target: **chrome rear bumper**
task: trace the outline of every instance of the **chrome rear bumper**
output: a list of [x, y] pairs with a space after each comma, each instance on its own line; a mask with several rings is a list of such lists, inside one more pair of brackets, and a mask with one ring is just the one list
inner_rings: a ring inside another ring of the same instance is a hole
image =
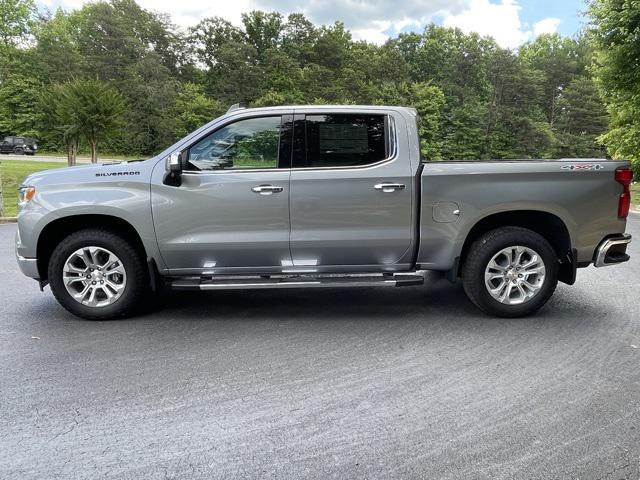
[[631, 258], [626, 253], [626, 248], [632, 239], [631, 234], [623, 234], [608, 238], [602, 241], [596, 250], [594, 257], [594, 266], [599, 267], [610, 266], [628, 261]]

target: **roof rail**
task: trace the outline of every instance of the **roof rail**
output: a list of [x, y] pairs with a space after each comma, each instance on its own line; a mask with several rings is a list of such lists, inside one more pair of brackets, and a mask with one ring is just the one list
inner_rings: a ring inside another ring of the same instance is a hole
[[236, 110], [245, 109], [239, 103], [235, 103], [237, 104], [233, 104], [228, 110], [227, 113], [228, 113], [232, 112]]

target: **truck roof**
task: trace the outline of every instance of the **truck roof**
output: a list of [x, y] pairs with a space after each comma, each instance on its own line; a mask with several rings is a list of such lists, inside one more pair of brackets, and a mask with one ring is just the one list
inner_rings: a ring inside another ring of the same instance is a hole
[[329, 111], [338, 111], [342, 110], [349, 111], [357, 110], [370, 111], [387, 111], [391, 110], [398, 111], [404, 111], [413, 115], [416, 115], [416, 110], [410, 107], [398, 106], [372, 105], [346, 105], [333, 104], [329, 105], [295, 105], [277, 106], [250, 108], [239, 107], [238, 105], [233, 105], [227, 112], [227, 114], [239, 111], [253, 113], [251, 112], [272, 111], [284, 110], [305, 111], [320, 111], [324, 110]]

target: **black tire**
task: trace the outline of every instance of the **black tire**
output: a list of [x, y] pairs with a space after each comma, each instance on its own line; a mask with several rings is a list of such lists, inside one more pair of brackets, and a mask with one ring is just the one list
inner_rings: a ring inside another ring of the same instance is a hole
[[[48, 263], [48, 277], [52, 292], [59, 303], [66, 309], [73, 314], [89, 320], [105, 320], [125, 317], [137, 312], [139, 308], [144, 307], [149, 288], [148, 270], [142, 255], [137, 251], [129, 240], [109, 230], [93, 228], [75, 232], [66, 237], [54, 250]], [[72, 253], [81, 248], [89, 246], [102, 247], [114, 253], [121, 261], [126, 272], [127, 281], [124, 290], [119, 298], [109, 305], [98, 307], [84, 305], [74, 299], [66, 289], [63, 280], [63, 269], [66, 261]]]
[[[544, 237], [528, 229], [517, 227], [503, 227], [488, 232], [475, 241], [470, 248], [465, 258], [462, 270], [462, 281], [465, 292], [471, 301], [484, 312], [490, 315], [501, 317], [524, 317], [537, 311], [547, 302], [556, 289], [559, 263], [554, 249]], [[512, 305], [501, 303], [490, 294], [485, 283], [485, 271], [492, 258], [503, 249], [511, 246], [522, 246], [530, 248], [538, 254], [544, 263], [546, 272], [540, 290], [531, 298], [523, 303]]]
[[24, 154], [24, 150], [20, 147], [15, 147], [13, 153], [16, 155], [22, 155]]

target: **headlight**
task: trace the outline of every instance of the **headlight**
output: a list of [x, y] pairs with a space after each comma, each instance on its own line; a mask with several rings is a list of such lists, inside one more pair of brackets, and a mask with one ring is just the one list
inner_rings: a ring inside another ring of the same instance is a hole
[[21, 186], [18, 191], [18, 205], [24, 205], [33, 199], [36, 193], [36, 188], [32, 186]]

